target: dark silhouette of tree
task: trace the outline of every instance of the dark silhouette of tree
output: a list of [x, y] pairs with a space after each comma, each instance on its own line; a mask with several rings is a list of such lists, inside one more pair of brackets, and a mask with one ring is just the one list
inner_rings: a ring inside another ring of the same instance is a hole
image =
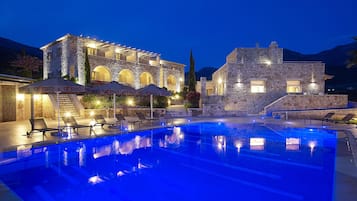
[[33, 78], [33, 73], [35, 72], [39, 72], [41, 67], [42, 67], [43, 63], [39, 58], [28, 55], [23, 50], [22, 54], [18, 55], [17, 56], [16, 60], [10, 62], [10, 66], [14, 67], [18, 69], [17, 72], [21, 71], [20, 72], [20, 74], [23, 76]]
[[[351, 50], [351, 57], [348, 61], [347, 67], [349, 67], [347, 68], [356, 67], [357, 65], [357, 50], [353, 50], [352, 52]], [[354, 40], [357, 42], [357, 36], [353, 38], [355, 39]]]
[[196, 91], [196, 85], [195, 68], [195, 62], [193, 57], [192, 50], [190, 52], [190, 66], [188, 78], [189, 79], [188, 82], [189, 91]]
[[85, 54], [85, 85], [87, 85], [91, 83], [91, 68], [89, 63], [88, 52], [86, 49]]

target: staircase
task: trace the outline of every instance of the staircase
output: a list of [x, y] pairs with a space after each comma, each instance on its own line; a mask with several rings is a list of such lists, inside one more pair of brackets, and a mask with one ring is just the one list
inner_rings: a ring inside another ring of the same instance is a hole
[[[77, 110], [74, 104], [71, 99], [70, 94], [60, 94], [58, 100], [59, 98], [60, 108], [60, 115], [61, 117], [65, 115], [66, 113], [70, 113], [71, 115], [72, 116], [77, 117], [81, 116], [80, 115]], [[55, 104], [55, 108], [57, 108], [57, 96], [55, 95], [50, 95], [52, 96], [51, 99], [55, 101], [52, 102]], [[55, 115], [57, 119], [58, 116], [58, 113], [56, 111]]]

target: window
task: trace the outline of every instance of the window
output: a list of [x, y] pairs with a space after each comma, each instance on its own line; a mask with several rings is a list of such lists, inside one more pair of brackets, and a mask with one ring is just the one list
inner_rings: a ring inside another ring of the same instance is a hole
[[115, 53], [115, 58], [116, 60], [120, 60], [121, 56], [120, 53]]
[[300, 93], [302, 92], [301, 88], [301, 84], [299, 80], [288, 80], [287, 83], [287, 93]]
[[265, 93], [265, 81], [263, 80], [252, 80], [250, 84], [251, 84], [251, 93]]
[[97, 55], [97, 49], [89, 47], [88, 46], [87, 51], [88, 55]]

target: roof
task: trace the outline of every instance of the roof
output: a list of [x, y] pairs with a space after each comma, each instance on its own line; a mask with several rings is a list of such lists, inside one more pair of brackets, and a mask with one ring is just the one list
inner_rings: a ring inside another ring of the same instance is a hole
[[3, 81], [9, 81], [21, 83], [31, 83], [35, 81], [35, 79], [24, 77], [12, 75], [4, 74], [0, 74], [0, 80]]
[[162, 56], [158, 53], [156, 53], [149, 51], [136, 48], [112, 42], [100, 40], [86, 36], [82, 36], [84, 35], [76, 36], [71, 34], [67, 34], [57, 39], [56, 40], [45, 45], [40, 48], [42, 50], [65, 39], [69, 37], [81, 38], [85, 40], [90, 40], [103, 45], [108, 45], [119, 48], [127, 50], [135, 51], [152, 56]]

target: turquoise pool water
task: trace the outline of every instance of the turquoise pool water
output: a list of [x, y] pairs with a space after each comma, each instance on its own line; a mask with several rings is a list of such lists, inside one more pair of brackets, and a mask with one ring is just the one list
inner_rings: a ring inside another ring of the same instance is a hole
[[0, 165], [0, 179], [11, 191], [24, 200], [134, 200], [281, 200], [333, 200], [333, 194], [336, 135], [335, 131], [315, 128], [286, 128], [275, 125], [251, 124], [201, 123], [169, 128], [164, 128], [115, 136], [98, 138], [45, 146], [19, 146], [16, 151], [2, 153]]

